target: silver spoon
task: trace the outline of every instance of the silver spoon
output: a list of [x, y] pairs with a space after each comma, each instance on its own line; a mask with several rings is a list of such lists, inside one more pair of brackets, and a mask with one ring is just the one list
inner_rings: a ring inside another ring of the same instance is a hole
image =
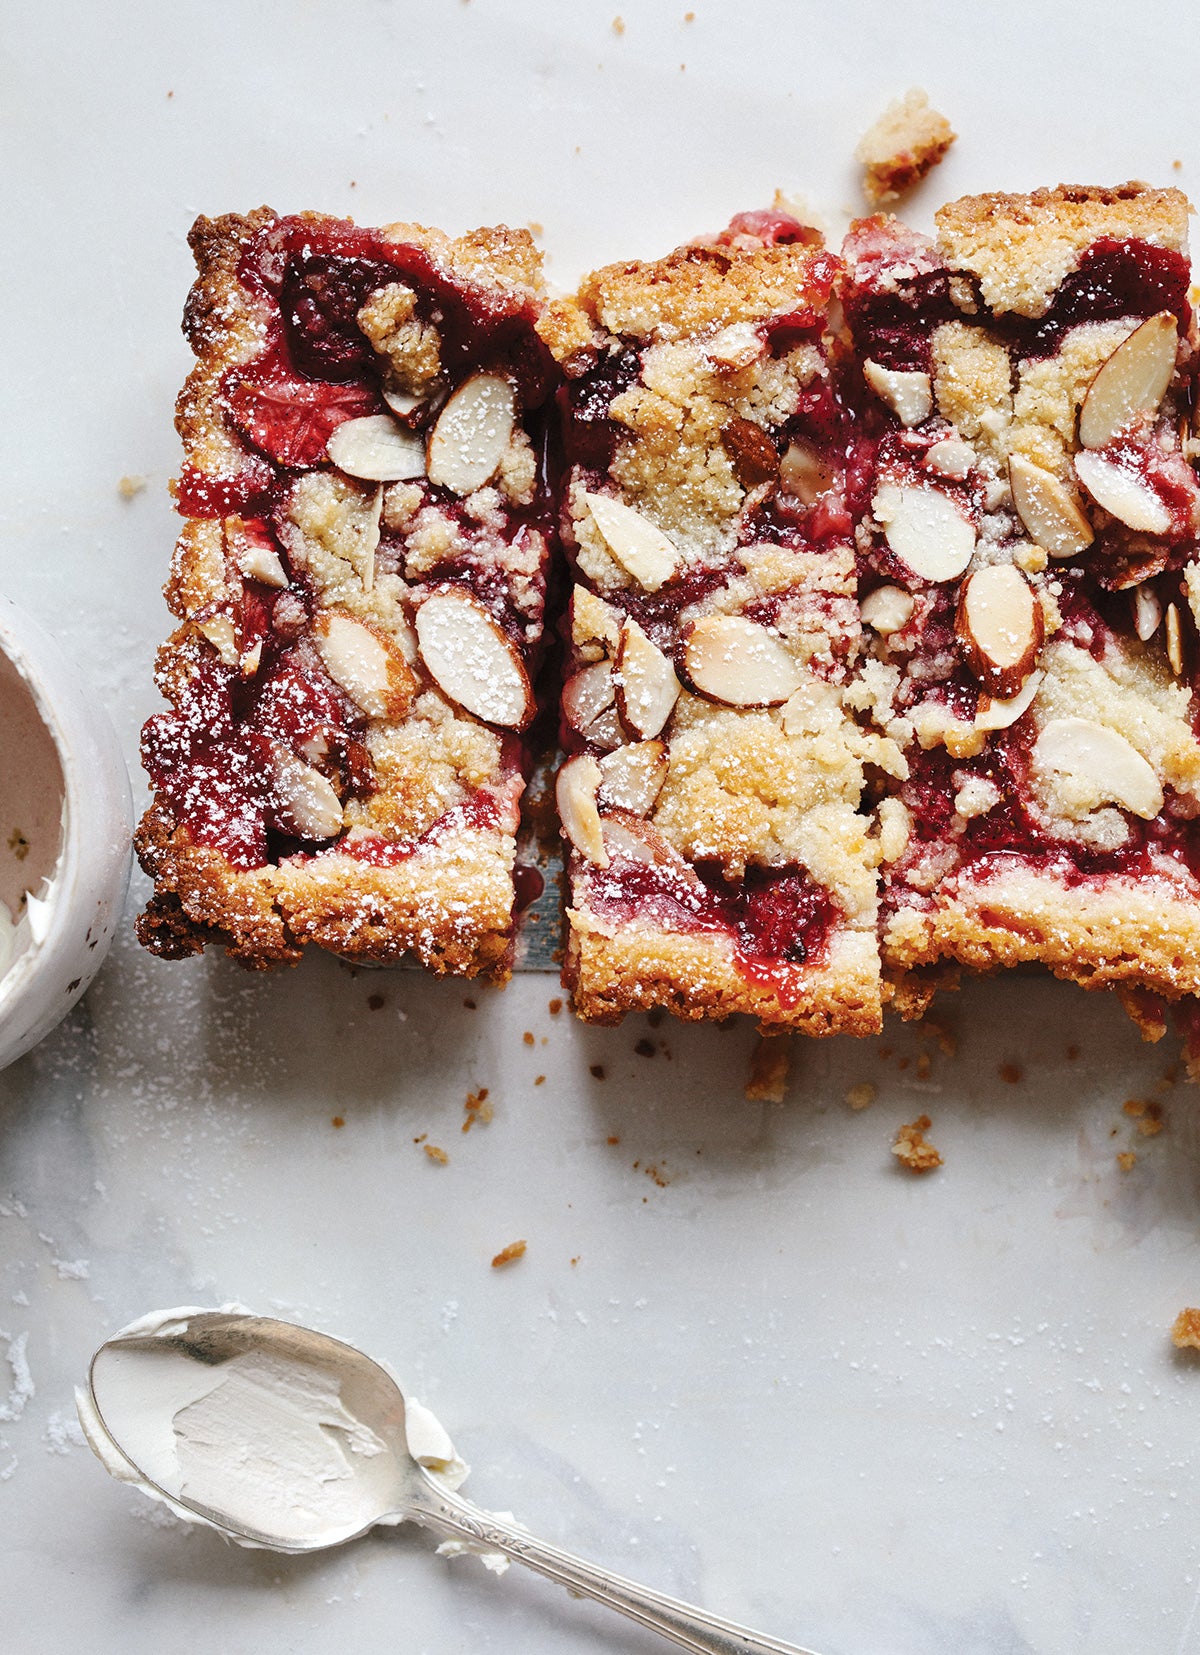
[[455, 1492], [451, 1480], [414, 1459], [406, 1429], [406, 1401], [389, 1371], [343, 1341], [293, 1324], [240, 1311], [180, 1310], [145, 1318], [102, 1344], [91, 1362], [87, 1389], [77, 1393], [81, 1421], [91, 1446], [110, 1472], [238, 1542], [294, 1554], [340, 1544], [380, 1524], [410, 1520], [475, 1550], [499, 1552], [579, 1594], [593, 1598], [698, 1655], [814, 1655], [798, 1646], [763, 1636], [581, 1560], [474, 1505]]

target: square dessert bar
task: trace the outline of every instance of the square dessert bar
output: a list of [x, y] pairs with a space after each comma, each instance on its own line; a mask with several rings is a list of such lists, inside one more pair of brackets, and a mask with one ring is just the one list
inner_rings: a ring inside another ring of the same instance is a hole
[[1071, 188], [963, 199], [941, 209], [932, 241], [882, 217], [856, 223], [844, 247], [847, 384], [858, 378], [856, 429], [869, 500], [857, 537], [865, 653], [849, 698], [903, 750], [907, 775], [879, 803], [882, 848], [881, 939], [885, 965], [902, 980], [948, 961], [983, 971], [1033, 960], [1078, 983], [1176, 999], [1200, 991], [1200, 749], [1197, 702], [1200, 498], [1192, 465], [1196, 347], [1186, 246], [1188, 203], [1178, 191], [1130, 185], [1111, 190]]
[[721, 236], [654, 262], [617, 264], [587, 277], [574, 299], [549, 305], [540, 328], [565, 374], [562, 538], [572, 565], [561, 738], [569, 756], [558, 776], [557, 803], [570, 851], [566, 980], [585, 1019], [612, 1023], [631, 1010], [662, 1005], [689, 1019], [750, 1012], [764, 1024], [820, 1033], [875, 1031], [881, 1018], [875, 871], [879, 848], [859, 807], [866, 764], [899, 773], [904, 761], [892, 737], [858, 723], [842, 704], [859, 637], [853, 520], [847, 505], [847, 427], [824, 349], [827, 309], [839, 266], [812, 232], [784, 213], [743, 215]]
[[543, 301], [539, 258], [527, 233], [485, 229], [456, 240], [411, 224], [371, 230], [319, 215], [282, 218], [267, 210], [197, 222], [190, 237], [199, 272], [184, 319], [197, 362], [176, 408], [186, 458], [176, 500], [184, 521], [166, 594], [179, 626], [158, 657], [157, 680], [171, 709], [147, 723], [142, 750], [155, 795], [137, 836], [139, 854], [156, 887], [138, 933], [152, 951], [177, 958], [216, 940], [250, 967], [297, 959], [308, 942], [360, 961], [391, 962], [410, 950], [434, 970], [503, 977], [510, 967], [514, 910], [514, 839], [523, 784], [521, 734], [533, 718], [553, 517], [545, 481], [543, 407], [553, 383], [553, 362], [534, 329]]

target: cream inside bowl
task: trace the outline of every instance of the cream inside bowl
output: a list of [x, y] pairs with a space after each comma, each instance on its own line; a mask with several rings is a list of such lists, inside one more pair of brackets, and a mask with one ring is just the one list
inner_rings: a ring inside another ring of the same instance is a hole
[[82, 995], [103, 961], [122, 911], [130, 867], [132, 810], [128, 776], [112, 726], [50, 635], [4, 597], [0, 597], [0, 1068], [12, 1062], [44, 1037]]

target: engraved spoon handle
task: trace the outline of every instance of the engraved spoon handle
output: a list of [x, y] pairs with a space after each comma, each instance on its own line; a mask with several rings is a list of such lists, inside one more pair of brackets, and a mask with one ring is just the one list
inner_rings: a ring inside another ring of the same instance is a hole
[[752, 1631], [587, 1562], [508, 1523], [439, 1486], [433, 1479], [422, 1473], [422, 1488], [413, 1491], [414, 1499], [408, 1514], [417, 1522], [444, 1535], [499, 1552], [565, 1587], [572, 1594], [590, 1597], [671, 1640], [696, 1655], [815, 1655], [812, 1651]]

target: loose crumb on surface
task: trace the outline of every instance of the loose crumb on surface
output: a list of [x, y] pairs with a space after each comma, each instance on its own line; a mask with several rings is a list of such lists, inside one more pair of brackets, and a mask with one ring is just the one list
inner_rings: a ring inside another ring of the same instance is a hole
[[792, 1051], [791, 1037], [783, 1035], [759, 1036], [752, 1054], [749, 1074], [743, 1091], [747, 1100], [780, 1103], [784, 1100], [788, 1083]]
[[873, 204], [897, 199], [920, 182], [943, 157], [957, 136], [948, 121], [930, 105], [927, 94], [921, 88], [915, 88], [891, 103], [863, 136], [855, 151], [855, 158], [864, 168], [863, 190]]
[[917, 1055], [915, 1072], [918, 1079], [925, 1080], [929, 1078], [932, 1066], [930, 1054], [926, 1052], [922, 1052]]
[[607, 1137], [607, 1144], [611, 1146], [619, 1145], [620, 1141], [620, 1136], [616, 1134], [612, 1134]]
[[385, 998], [382, 994], [374, 993], [368, 996], [367, 1003], [368, 1009], [375, 1011], [382, 1009], [385, 1003]]
[[1147, 1104], [1144, 1115], [1137, 1122], [1137, 1132], [1144, 1137], [1153, 1137], [1163, 1131], [1165, 1125], [1162, 1106], [1153, 1102]]
[[465, 1009], [473, 1010], [477, 1009], [477, 1004], [475, 1000], [469, 997], [463, 999], [463, 1005]]
[[623, 36], [625, 32], [626, 26], [622, 16], [618, 15], [612, 21], [611, 27], [614, 34], [618, 36]]
[[144, 475], [123, 475], [118, 482], [118, 492], [122, 498], [128, 500], [136, 497], [146, 489], [149, 480]]
[[491, 1268], [502, 1268], [525, 1255], [527, 1243], [522, 1239], [513, 1242], [504, 1247], [491, 1259]]
[[1020, 1066], [1011, 1062], [1007, 1062], [1000, 1065], [998, 1070], [999, 1076], [1005, 1083], [1014, 1085], [1020, 1083], [1023, 1077], [1023, 1072]]
[[548, 1011], [551, 1016], [558, 1016], [561, 1012], [563, 1008], [563, 999], [556, 997], [550, 1000], [548, 1004]]
[[535, 1037], [532, 1031], [526, 1030], [523, 1034], [522, 1038], [525, 1045], [532, 1046], [535, 1044]]
[[340, 1115], [334, 1115], [331, 1119], [331, 1125], [336, 1129], [340, 1129], [344, 1127], [345, 1123], [344, 1117]]
[[845, 1102], [853, 1111], [862, 1111], [871, 1105], [877, 1094], [877, 1089], [873, 1082], [864, 1081], [851, 1086], [845, 1094]]
[[439, 1146], [426, 1142], [424, 1146], [424, 1152], [429, 1159], [439, 1165], [447, 1165], [449, 1158], [447, 1152]]
[[589, 1066], [589, 1072], [592, 1077], [598, 1080], [604, 1080], [606, 1077], [606, 1071], [603, 1065], [598, 1063]]
[[1137, 1160], [1136, 1152], [1130, 1150], [1117, 1153], [1116, 1158], [1117, 1164], [1123, 1172], [1131, 1171], [1135, 1165]]
[[942, 1157], [935, 1147], [925, 1139], [924, 1134], [931, 1125], [931, 1117], [923, 1114], [913, 1123], [903, 1125], [898, 1129], [891, 1152], [910, 1170], [916, 1173], [924, 1173], [942, 1165]]
[[952, 1057], [956, 1055], [958, 1043], [957, 1035], [948, 1025], [937, 1019], [926, 1016], [920, 1026], [921, 1032], [934, 1039], [942, 1053], [947, 1056]]
[[475, 1123], [486, 1124], [493, 1120], [493, 1107], [489, 1100], [489, 1088], [481, 1087], [477, 1091], [468, 1093], [464, 1103], [465, 1117], [461, 1130], [466, 1134]]
[[544, 1084], [546, 1080], [546, 1076], [543, 1074], [535, 1077], [534, 1086], [540, 1086]]
[[1172, 1329], [1172, 1339], [1176, 1347], [1200, 1349], [1200, 1309], [1189, 1307], [1181, 1310], [1176, 1317]]
[[645, 1058], [654, 1058], [657, 1054], [657, 1049], [653, 1041], [645, 1036], [636, 1042], [633, 1049], [636, 1054]]

